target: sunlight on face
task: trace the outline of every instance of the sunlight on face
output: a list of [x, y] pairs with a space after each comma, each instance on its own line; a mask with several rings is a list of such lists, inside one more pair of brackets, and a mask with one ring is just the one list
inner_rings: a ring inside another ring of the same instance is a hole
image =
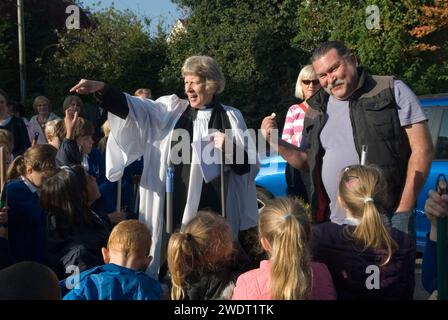
[[207, 91], [206, 86], [205, 79], [199, 76], [195, 75], [186, 75], [184, 79], [185, 91], [186, 94], [190, 103], [191, 107], [198, 108], [203, 106], [211, 102], [213, 98], [213, 93]]
[[339, 56], [336, 49], [332, 49], [312, 63], [321, 85], [326, 91], [337, 99], [342, 100], [346, 99], [353, 93], [356, 88], [358, 80], [357, 67], [356, 59], [352, 58], [346, 58]]

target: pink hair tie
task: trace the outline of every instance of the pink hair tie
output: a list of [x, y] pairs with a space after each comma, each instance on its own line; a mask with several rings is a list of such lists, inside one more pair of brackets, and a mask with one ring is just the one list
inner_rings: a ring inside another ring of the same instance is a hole
[[346, 181], [345, 182], [346, 187], [351, 188], [359, 183], [359, 178], [355, 176], [348, 176]]

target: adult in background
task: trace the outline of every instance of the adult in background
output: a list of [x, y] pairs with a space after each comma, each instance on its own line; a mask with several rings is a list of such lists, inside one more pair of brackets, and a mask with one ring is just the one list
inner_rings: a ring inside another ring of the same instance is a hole
[[134, 92], [134, 96], [140, 97], [148, 99], [152, 99], [152, 93], [150, 89], [148, 88], [139, 88]]
[[[387, 210], [390, 214], [392, 226], [408, 233], [415, 238], [415, 225], [412, 211], [418, 194], [426, 179], [433, 156], [433, 147], [427, 124], [427, 119], [416, 96], [407, 85], [391, 76], [371, 76], [359, 65], [356, 58], [342, 42], [330, 41], [322, 44], [315, 50], [311, 59], [315, 71], [323, 89], [306, 101], [310, 107], [305, 116], [303, 137], [300, 149], [281, 140], [271, 145], [293, 166], [299, 169], [308, 164], [311, 176], [311, 203], [314, 222], [329, 220], [342, 225], [346, 219], [345, 210], [337, 206], [337, 196], [338, 174], [344, 167], [360, 163], [363, 145], [367, 147], [366, 162], [380, 167], [387, 181], [389, 198]], [[276, 124], [273, 117], [266, 117], [262, 124], [262, 131], [267, 141], [271, 141], [270, 135]]]
[[[307, 65], [302, 68], [298, 76], [295, 89], [295, 96], [299, 99], [303, 101], [299, 104], [295, 104], [290, 107], [286, 116], [285, 122], [282, 135], [282, 140], [299, 147], [302, 139], [302, 134], [305, 115], [308, 108], [306, 100], [316, 93], [321, 87], [313, 68], [312, 65]], [[287, 194], [292, 195], [297, 195], [302, 198], [305, 202], [309, 202], [308, 195], [310, 180], [309, 182], [310, 177], [307, 171], [296, 169], [287, 163], [285, 170], [285, 173], [287, 185]]]
[[48, 143], [45, 133], [45, 127], [48, 121], [59, 119], [59, 117], [50, 111], [50, 102], [48, 98], [44, 96], [39, 96], [34, 99], [33, 104], [33, 108], [37, 114], [33, 116], [30, 120], [28, 124], [28, 133], [30, 141], [32, 141], [37, 137], [36, 143], [41, 144]]
[[26, 125], [22, 119], [12, 115], [10, 115], [8, 107], [8, 94], [4, 90], [0, 89], [0, 129], [5, 129], [11, 132], [14, 138], [14, 148], [12, 151], [14, 157], [21, 155], [31, 146]]
[[66, 114], [66, 110], [69, 110], [69, 114], [73, 117], [75, 113], [76, 112], [81, 113], [81, 108], [83, 108], [84, 104], [80, 97], [79, 97], [75, 95], [68, 95], [70, 96], [66, 96], [63, 102], [63, 111], [64, 115]]
[[[219, 66], [213, 58], [206, 56], [194, 56], [187, 58], [182, 68], [185, 92], [188, 100], [181, 99], [175, 95], [161, 97], [155, 101], [131, 96], [109, 86], [103, 82], [82, 79], [71, 91], [83, 94], [94, 93], [102, 102], [102, 106], [109, 111], [108, 119], [111, 127], [106, 156], [108, 179], [115, 181], [121, 177], [124, 167], [143, 155], [144, 166], [140, 184], [140, 219], [146, 222], [153, 234], [153, 246], [151, 253], [155, 258], [148, 271], [151, 274], [157, 273], [161, 260], [161, 245], [165, 209], [165, 184], [167, 167], [174, 158], [182, 160], [174, 164], [174, 182], [173, 225], [175, 229], [189, 222], [201, 208], [221, 212], [221, 193], [219, 176], [207, 183], [201, 172], [200, 164], [191, 162], [192, 152], [191, 143], [209, 135], [214, 129], [213, 140], [216, 148], [224, 151], [226, 159], [225, 172], [225, 201], [227, 213], [227, 219], [231, 226], [233, 237], [236, 241], [239, 230], [245, 230], [255, 226], [258, 219], [258, 209], [256, 201], [256, 191], [254, 179], [259, 169], [257, 160], [248, 158], [254, 154], [247, 152], [247, 144], [243, 135], [247, 128], [240, 111], [232, 107], [223, 105], [218, 100], [217, 95], [224, 90], [225, 79]], [[221, 129], [232, 129], [232, 138], [220, 132], [215, 131]], [[243, 159], [237, 164], [237, 156]]]

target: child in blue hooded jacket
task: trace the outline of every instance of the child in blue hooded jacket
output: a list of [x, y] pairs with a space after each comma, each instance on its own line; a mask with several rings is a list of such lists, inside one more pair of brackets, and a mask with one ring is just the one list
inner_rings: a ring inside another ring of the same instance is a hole
[[75, 274], [60, 283], [63, 300], [158, 300], [162, 298], [162, 289], [160, 283], [150, 277], [144, 272], [151, 261], [149, 254], [151, 245], [151, 235], [145, 224], [135, 220], [127, 220], [121, 222], [114, 227], [108, 241], [107, 248], [102, 248], [102, 252], [105, 264], [80, 273], [78, 280]]

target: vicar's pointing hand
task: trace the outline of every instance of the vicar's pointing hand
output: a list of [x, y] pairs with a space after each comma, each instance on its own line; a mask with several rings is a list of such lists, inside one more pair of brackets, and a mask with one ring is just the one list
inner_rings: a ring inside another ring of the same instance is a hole
[[70, 92], [75, 92], [81, 94], [85, 94], [94, 93], [104, 88], [105, 84], [104, 82], [98, 81], [93, 80], [81, 79], [79, 83], [72, 88], [71, 87]]

